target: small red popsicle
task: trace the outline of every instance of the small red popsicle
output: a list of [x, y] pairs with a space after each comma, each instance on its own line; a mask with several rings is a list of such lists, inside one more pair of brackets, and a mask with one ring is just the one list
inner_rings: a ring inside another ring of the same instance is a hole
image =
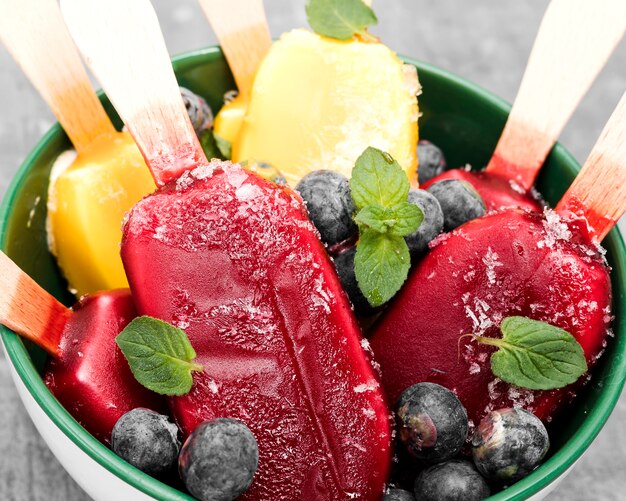
[[496, 379], [490, 368], [490, 356], [495, 348], [475, 343], [463, 334], [471, 333], [500, 338], [499, 327], [504, 317], [519, 315], [547, 322], [569, 331], [582, 345], [589, 367], [593, 366], [606, 345], [611, 319], [611, 287], [608, 270], [597, 242], [601, 240], [617, 221], [626, 208], [626, 99], [625, 95], [581, 172], [554, 212], [534, 213], [520, 209], [500, 210], [467, 223], [448, 234], [442, 235], [412, 273], [407, 282], [375, 328], [370, 341], [377, 361], [381, 367], [383, 386], [390, 401], [395, 401], [403, 390], [416, 382], [429, 381], [439, 383], [453, 390], [467, 409], [469, 417], [475, 425], [489, 410], [520, 405], [549, 422], [557, 411], [574, 396], [579, 383], [551, 391], [532, 391], [518, 388]]
[[203, 373], [194, 373], [194, 386], [189, 394], [171, 400], [170, 407], [185, 436], [204, 420], [219, 417], [235, 417], [245, 422], [256, 436], [260, 452], [259, 468], [252, 487], [241, 499], [306, 500], [379, 499], [390, 464], [389, 414], [371, 364], [364, 354], [361, 335], [354, 316], [331, 263], [307, 215], [302, 199], [291, 190], [264, 180], [238, 166], [215, 161], [208, 167], [199, 168], [148, 197], [134, 207], [124, 230], [122, 257], [140, 313], [163, 319], [185, 329], [198, 355], [197, 362], [204, 366]]
[[169, 399], [173, 414], [186, 435], [205, 418], [228, 417], [242, 420], [255, 434], [259, 448], [259, 466], [251, 487], [241, 498], [247, 500], [380, 500], [389, 473], [391, 460], [389, 412], [350, 305], [300, 196], [288, 188], [276, 185], [227, 162], [207, 162], [191, 126], [179, 92], [154, 11], [147, 0], [110, 0], [103, 12], [93, 0], [63, 0], [62, 7], [71, 32], [134, 137], [161, 188], [134, 206], [124, 227], [122, 257], [138, 312], [165, 320], [185, 330], [205, 370], [193, 373], [194, 384], [189, 394]]
[[70, 310], [41, 288], [4, 254], [0, 252], [0, 282], [4, 291], [0, 300], [0, 322], [41, 347], [52, 356], [45, 368], [43, 377], [47, 385], [58, 400], [89, 432], [105, 444], [109, 444], [112, 428], [123, 414], [137, 407], [144, 407], [159, 411], [165, 408], [165, 400], [142, 386], [135, 380], [123, 355], [115, 342], [115, 337], [136, 315], [132, 299], [128, 290], [104, 292], [84, 297]]
[[483, 199], [488, 211], [506, 207], [519, 207], [541, 212], [543, 205], [529, 192], [546, 158], [571, 115], [626, 31], [626, 3], [618, 0], [607, 2], [600, 9], [585, 0], [552, 0], [543, 18], [514, 104], [493, 156], [484, 171], [475, 172], [462, 169], [451, 169], [421, 185], [424, 190], [436, 182], [446, 179], [455, 179], [470, 182]]

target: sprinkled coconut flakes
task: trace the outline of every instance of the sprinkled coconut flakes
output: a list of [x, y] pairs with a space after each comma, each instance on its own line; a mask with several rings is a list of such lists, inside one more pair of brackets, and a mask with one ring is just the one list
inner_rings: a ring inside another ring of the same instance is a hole
[[502, 267], [503, 263], [499, 261], [499, 255], [489, 247], [488, 247], [486, 256], [482, 258], [482, 262], [487, 266], [486, 272], [487, 278], [490, 285], [494, 285], [496, 282], [496, 273], [495, 269], [498, 267]]
[[546, 235], [544, 239], [537, 242], [537, 248], [543, 248], [545, 247], [552, 248], [559, 240], [564, 241], [569, 241], [573, 235], [568, 227], [557, 213], [550, 209], [544, 209], [544, 216], [543, 224]]
[[526, 195], [526, 190], [518, 183], [514, 180], [510, 180], [509, 183], [512, 190], [522, 195]]

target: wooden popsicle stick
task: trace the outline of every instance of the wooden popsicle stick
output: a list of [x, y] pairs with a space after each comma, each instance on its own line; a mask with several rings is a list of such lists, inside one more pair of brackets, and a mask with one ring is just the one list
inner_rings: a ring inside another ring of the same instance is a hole
[[515, 181], [527, 191], [531, 188], [540, 169], [566, 123], [626, 31], [626, 0], [552, 0], [545, 14], [533, 47], [521, 85], [505, 127], [486, 171]]
[[272, 42], [262, 0], [232, 0], [228, 2], [221, 0], [198, 0], [216, 35], [235, 79], [240, 95], [244, 100], [248, 97], [258, 68], [261, 61], [269, 50]]
[[52, 110], [75, 147], [80, 152], [99, 135], [114, 132], [114, 127], [105, 112], [93, 89], [78, 52], [66, 28], [56, 0], [0, 0], [0, 37], [3, 43]]
[[208, 164], [185, 108], [156, 15], [149, 0], [62, 0], [61, 6], [68, 28], [89, 66], [100, 82], [140, 149], [159, 187], [177, 177], [185, 171], [200, 165]]
[[0, 251], [0, 324], [4, 325], [20, 335], [32, 341], [52, 355], [57, 357], [62, 334], [66, 324], [72, 312], [42, 288], [16, 265], [6, 254]]
[[556, 211], [563, 213], [572, 212], [586, 219], [596, 240], [600, 242], [619, 220], [626, 210], [626, 94], [625, 92], [593, 148], [581, 171], [556, 207]]

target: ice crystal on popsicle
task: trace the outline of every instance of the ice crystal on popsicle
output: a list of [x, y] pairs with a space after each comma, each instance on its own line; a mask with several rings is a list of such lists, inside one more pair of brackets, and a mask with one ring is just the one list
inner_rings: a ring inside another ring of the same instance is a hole
[[254, 432], [259, 445], [259, 469], [252, 486], [242, 499], [379, 499], [390, 465], [390, 435], [388, 413], [377, 378], [362, 345], [362, 339], [352, 311], [328, 257], [298, 195], [231, 164], [214, 161], [210, 165], [190, 171], [134, 206], [124, 230], [122, 256], [140, 313], [157, 317], [185, 329], [205, 371], [194, 373], [195, 384], [188, 395], [171, 399], [171, 408], [184, 434], [188, 434], [202, 421], [219, 417], [239, 418]]
[[513, 209], [493, 213], [465, 224], [438, 241], [413, 272], [370, 338], [371, 346], [381, 367], [383, 385], [391, 402], [407, 387], [421, 381], [436, 382], [453, 390], [467, 409], [469, 418], [476, 422], [493, 409], [522, 406], [546, 421], [550, 421], [557, 411], [574, 396], [578, 385], [574, 384], [560, 390], [532, 391], [514, 387], [497, 379], [491, 370], [489, 358], [495, 347], [478, 344], [465, 334], [500, 337], [499, 327], [505, 316], [525, 316], [557, 326], [571, 333], [582, 346], [589, 366], [593, 364], [602, 350], [609, 330], [609, 320], [602, 310], [611, 304], [611, 287], [607, 267], [594, 245], [587, 241], [574, 223], [568, 223], [552, 210], [542, 214]]

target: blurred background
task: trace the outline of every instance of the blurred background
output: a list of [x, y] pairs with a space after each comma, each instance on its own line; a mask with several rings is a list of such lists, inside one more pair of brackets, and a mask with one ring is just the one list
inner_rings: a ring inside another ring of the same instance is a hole
[[[375, 0], [374, 7], [380, 22], [371, 31], [397, 52], [441, 67], [482, 86], [510, 102], [514, 99], [531, 47], [548, 0], [477, 0], [462, 2], [455, 0]], [[4, 354], [0, 353], [0, 496], [1, 500], [58, 501], [89, 499], [64, 471], [48, 449], [29, 419], [12, 384]], [[2, 46], [0, 46], [0, 199], [26, 155], [54, 122], [52, 114]], [[623, 500], [626, 492], [626, 479], [623, 468], [626, 463], [626, 395], [623, 394], [607, 425], [574, 470], [548, 498], [552, 501]], [[562, 134], [561, 142], [582, 164], [600, 132], [626, 87], [626, 42], [622, 42]], [[217, 43], [215, 37], [195, 0], [153, 0], [171, 55]], [[304, 8], [305, 0], [264, 0], [273, 37], [293, 28], [307, 25]], [[626, 233], [626, 224], [622, 218], [621, 229]]]

